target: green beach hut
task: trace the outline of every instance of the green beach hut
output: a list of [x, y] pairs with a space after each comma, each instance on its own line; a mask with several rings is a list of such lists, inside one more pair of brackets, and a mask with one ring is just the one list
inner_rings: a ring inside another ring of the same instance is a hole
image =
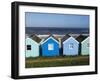
[[30, 37], [26, 38], [25, 44], [26, 43], [25, 57], [38, 57], [39, 55], [39, 48], [41, 39], [35, 35], [31, 35]]
[[75, 39], [79, 42], [79, 47], [78, 52], [79, 50], [79, 55], [89, 55], [89, 37], [88, 36], [80, 35]]
[[86, 39], [81, 42], [81, 46], [82, 44], [81, 49], [81, 54], [84, 55], [89, 55], [89, 37], [86, 38]]

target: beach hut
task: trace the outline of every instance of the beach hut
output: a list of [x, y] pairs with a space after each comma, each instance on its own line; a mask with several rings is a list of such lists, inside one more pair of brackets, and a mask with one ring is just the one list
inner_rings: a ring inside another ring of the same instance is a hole
[[79, 54], [82, 55], [89, 55], [89, 37], [87, 36], [80, 35], [80, 36], [75, 39], [78, 40], [80, 44], [79, 45]]
[[53, 36], [51, 35], [45, 39], [41, 44], [41, 52], [42, 50], [41, 54], [42, 52], [42, 56], [59, 56], [59, 44], [58, 40]]
[[68, 55], [69, 57], [69, 55], [73, 56], [74, 55], [78, 55], [78, 51], [79, 43], [75, 38], [69, 35], [65, 35], [62, 39], [62, 43], [63, 55]]
[[40, 44], [39, 44], [41, 40], [40, 38], [35, 35], [31, 35], [30, 37], [26, 38], [26, 49], [25, 54], [26, 52], [26, 57], [38, 57], [39, 55], [39, 48]]

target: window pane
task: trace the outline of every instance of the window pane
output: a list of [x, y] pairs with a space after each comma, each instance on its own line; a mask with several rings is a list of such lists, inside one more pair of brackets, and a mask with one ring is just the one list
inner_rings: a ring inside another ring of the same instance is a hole
[[48, 44], [48, 50], [54, 50], [54, 45], [52, 44]]
[[72, 43], [70, 43], [69, 46], [70, 49], [73, 49], [74, 48], [74, 44]]
[[27, 45], [27, 50], [31, 50], [31, 45]]

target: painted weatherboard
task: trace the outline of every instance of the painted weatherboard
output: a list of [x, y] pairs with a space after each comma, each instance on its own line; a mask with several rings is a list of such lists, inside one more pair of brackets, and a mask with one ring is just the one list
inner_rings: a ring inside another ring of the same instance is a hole
[[43, 43], [42, 41], [41, 48], [42, 52], [42, 56], [59, 56], [59, 43], [56, 39], [51, 36], [52, 37], [48, 37], [46, 40], [45, 39]]
[[26, 51], [25, 49], [26, 55], [24, 56], [29, 57], [38, 57], [39, 55], [39, 44], [30, 38], [26, 38]]
[[81, 54], [84, 55], [89, 55], [89, 37], [86, 38], [86, 39], [81, 42]]
[[78, 55], [78, 51], [79, 43], [75, 38], [71, 37], [70, 37], [63, 42], [63, 55]]

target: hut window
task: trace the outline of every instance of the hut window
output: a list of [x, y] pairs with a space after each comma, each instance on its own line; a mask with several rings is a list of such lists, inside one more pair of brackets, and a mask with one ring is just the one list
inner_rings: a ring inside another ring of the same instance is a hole
[[87, 43], [87, 47], [89, 47], [89, 43]]
[[52, 44], [48, 44], [48, 50], [54, 50], [54, 45]]
[[74, 48], [74, 44], [72, 43], [70, 43], [69, 46], [70, 49], [73, 49]]
[[31, 50], [31, 45], [27, 45], [27, 50]]

